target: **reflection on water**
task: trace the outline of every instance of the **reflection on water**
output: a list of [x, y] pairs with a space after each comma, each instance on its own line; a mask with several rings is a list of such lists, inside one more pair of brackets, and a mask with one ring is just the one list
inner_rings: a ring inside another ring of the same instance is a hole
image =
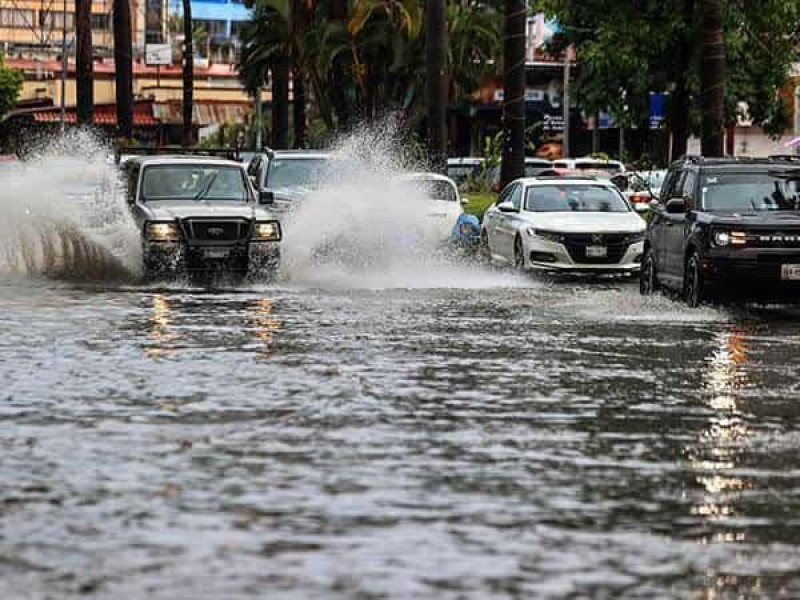
[[176, 347], [176, 343], [180, 338], [180, 334], [173, 326], [171, 302], [167, 295], [162, 293], [156, 293], [152, 299], [152, 312], [149, 322], [149, 336], [150, 342], [146, 347], [146, 354], [153, 358], [161, 358], [172, 354]]
[[273, 354], [273, 344], [275, 332], [282, 328], [283, 324], [280, 320], [276, 319], [273, 314], [274, 308], [274, 300], [267, 298], [262, 298], [253, 301], [251, 305], [253, 316], [251, 320], [251, 324], [255, 337], [259, 341], [261, 346], [258, 353], [261, 358], [270, 358]]

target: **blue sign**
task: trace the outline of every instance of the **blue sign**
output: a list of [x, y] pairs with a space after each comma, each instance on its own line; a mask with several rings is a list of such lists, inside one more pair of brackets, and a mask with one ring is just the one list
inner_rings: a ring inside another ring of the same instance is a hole
[[650, 93], [649, 99], [650, 103], [649, 119], [650, 129], [660, 129], [665, 120], [668, 94], [666, 93]]

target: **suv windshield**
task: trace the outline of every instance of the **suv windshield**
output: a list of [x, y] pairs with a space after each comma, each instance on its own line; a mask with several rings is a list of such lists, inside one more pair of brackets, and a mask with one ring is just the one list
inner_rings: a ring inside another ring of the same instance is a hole
[[800, 197], [798, 197], [798, 182], [777, 177], [767, 173], [725, 173], [723, 174], [706, 174], [701, 180], [701, 205], [705, 211], [720, 212], [733, 212], [742, 213], [766, 211], [800, 211]]
[[324, 172], [329, 165], [330, 159], [323, 157], [317, 158], [273, 158], [269, 163], [265, 183], [268, 188], [282, 188], [305, 187], [318, 185], [323, 178]]
[[605, 186], [595, 185], [552, 185], [540, 186], [536, 185], [528, 188], [525, 201], [525, 210], [533, 212], [629, 212], [630, 209], [622, 197], [615, 191]]
[[144, 169], [141, 192], [141, 200], [145, 202], [163, 200], [200, 200], [245, 202], [249, 198], [242, 171], [240, 168], [212, 165], [189, 165], [169, 164], [149, 166]]

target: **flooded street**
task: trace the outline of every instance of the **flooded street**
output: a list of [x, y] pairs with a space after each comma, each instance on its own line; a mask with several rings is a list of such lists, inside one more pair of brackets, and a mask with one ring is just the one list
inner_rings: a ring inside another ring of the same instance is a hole
[[641, 299], [632, 282], [552, 282], [487, 270], [454, 269], [421, 277], [338, 282], [312, 277], [275, 286], [221, 290], [73, 284], [29, 277], [0, 278], [0, 453], [0, 598], [578, 598], [771, 598], [800, 596], [800, 469], [800, 415], [796, 356], [800, 335], [796, 311], [690, 310], [665, 298]]

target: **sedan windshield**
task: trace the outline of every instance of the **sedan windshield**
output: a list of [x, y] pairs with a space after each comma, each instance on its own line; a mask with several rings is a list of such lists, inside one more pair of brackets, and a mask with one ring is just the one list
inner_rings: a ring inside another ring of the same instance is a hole
[[318, 158], [298, 158], [290, 159], [276, 158], [271, 160], [268, 167], [265, 184], [269, 188], [273, 189], [280, 188], [311, 187], [319, 185], [325, 177], [325, 172], [330, 162], [328, 158], [322, 157]]
[[449, 201], [456, 202], [458, 199], [458, 194], [452, 185], [447, 181], [431, 179], [424, 179], [420, 178], [404, 182], [404, 185], [418, 192], [422, 192], [426, 197], [435, 200]]
[[248, 195], [242, 171], [240, 168], [212, 165], [193, 165], [167, 164], [146, 167], [143, 174], [141, 195], [143, 201], [180, 200], [235, 201], [242, 202], [247, 201]]
[[608, 187], [599, 185], [547, 185], [545, 186], [532, 186], [527, 189], [525, 203], [525, 210], [532, 212], [629, 212], [630, 208], [618, 192]]
[[708, 175], [703, 178], [701, 189], [701, 204], [704, 210], [715, 212], [748, 213], [766, 211], [800, 211], [800, 198], [798, 194], [798, 181], [782, 179], [766, 173], [732, 173]]

